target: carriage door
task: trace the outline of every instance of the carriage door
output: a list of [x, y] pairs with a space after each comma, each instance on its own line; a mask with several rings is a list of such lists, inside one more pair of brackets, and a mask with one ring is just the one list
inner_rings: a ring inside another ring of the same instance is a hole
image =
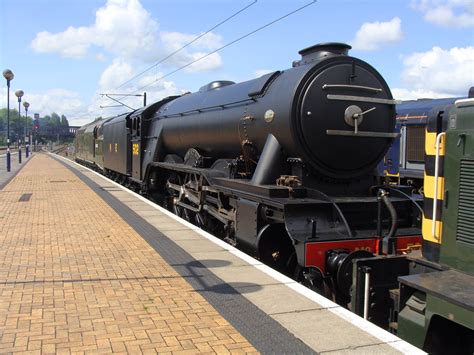
[[137, 116], [132, 119], [132, 137], [131, 141], [132, 147], [132, 177], [135, 179], [141, 180], [141, 131], [141, 121], [140, 123], [141, 117]]
[[95, 159], [97, 152], [96, 153], [98, 146], [97, 140], [98, 134], [98, 128], [96, 125], [93, 130], [93, 145], [92, 154], [94, 162], [95, 160]]

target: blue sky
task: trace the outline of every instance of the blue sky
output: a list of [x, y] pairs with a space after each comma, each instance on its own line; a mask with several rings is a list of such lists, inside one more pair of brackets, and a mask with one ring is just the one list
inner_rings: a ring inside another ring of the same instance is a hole
[[[47, 0], [0, 0], [0, 69], [10, 68], [15, 74], [11, 90], [25, 90], [24, 99], [31, 103], [30, 113], [49, 114], [53, 111], [66, 115], [72, 124], [82, 124], [98, 116], [108, 116], [127, 109], [100, 109], [100, 105], [114, 104], [100, 97], [99, 93], [136, 93], [137, 89], [152, 82], [145, 90], [151, 100], [196, 89], [215, 79], [243, 81], [268, 71], [289, 68], [301, 49], [322, 42], [345, 42], [354, 46], [349, 54], [366, 60], [384, 75], [396, 99], [464, 96], [470, 86], [474, 86], [474, 0], [405, 0], [379, 1], [320, 0], [291, 16], [162, 80], [154, 82], [158, 78], [311, 1], [293, 0], [259, 0], [242, 13], [138, 78], [117, 89], [119, 85], [255, 0]], [[6, 88], [3, 84], [0, 94], [0, 107], [6, 107]], [[125, 103], [133, 107], [140, 107], [140, 98], [128, 98]]]

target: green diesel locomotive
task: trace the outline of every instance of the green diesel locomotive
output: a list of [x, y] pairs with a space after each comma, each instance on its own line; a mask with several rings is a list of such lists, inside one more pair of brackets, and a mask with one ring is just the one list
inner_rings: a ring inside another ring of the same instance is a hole
[[423, 243], [421, 255], [408, 254], [403, 256], [384, 256], [354, 260], [352, 299], [351, 305], [354, 312], [391, 331], [416, 346], [432, 354], [474, 354], [474, 98], [456, 100], [452, 108], [441, 114], [448, 115], [448, 130], [441, 133], [441, 125], [426, 132], [426, 151], [424, 189]]

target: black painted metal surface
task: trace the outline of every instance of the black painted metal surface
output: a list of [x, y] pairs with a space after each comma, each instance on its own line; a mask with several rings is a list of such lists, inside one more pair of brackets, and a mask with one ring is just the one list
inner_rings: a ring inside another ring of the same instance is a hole
[[127, 123], [129, 114], [125, 114], [112, 119], [105, 123], [103, 129], [104, 136], [103, 143], [104, 166], [108, 169], [126, 175], [130, 175], [131, 167], [131, 156], [132, 154], [130, 140], [130, 130]]
[[414, 288], [421, 290], [427, 294], [432, 294], [451, 303], [455, 304], [470, 311], [474, 311], [474, 276], [451, 269], [452, 270], [441, 271], [405, 276], [399, 278], [400, 283], [405, 284]]

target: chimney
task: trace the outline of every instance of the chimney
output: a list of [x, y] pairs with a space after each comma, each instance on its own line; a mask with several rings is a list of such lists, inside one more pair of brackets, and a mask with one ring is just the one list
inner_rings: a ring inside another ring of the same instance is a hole
[[307, 64], [315, 61], [319, 61], [331, 56], [348, 55], [348, 51], [352, 48], [349, 44], [334, 42], [325, 43], [317, 44], [307, 48], [300, 50], [299, 53], [302, 57], [300, 61], [295, 61], [292, 66], [297, 66]]

